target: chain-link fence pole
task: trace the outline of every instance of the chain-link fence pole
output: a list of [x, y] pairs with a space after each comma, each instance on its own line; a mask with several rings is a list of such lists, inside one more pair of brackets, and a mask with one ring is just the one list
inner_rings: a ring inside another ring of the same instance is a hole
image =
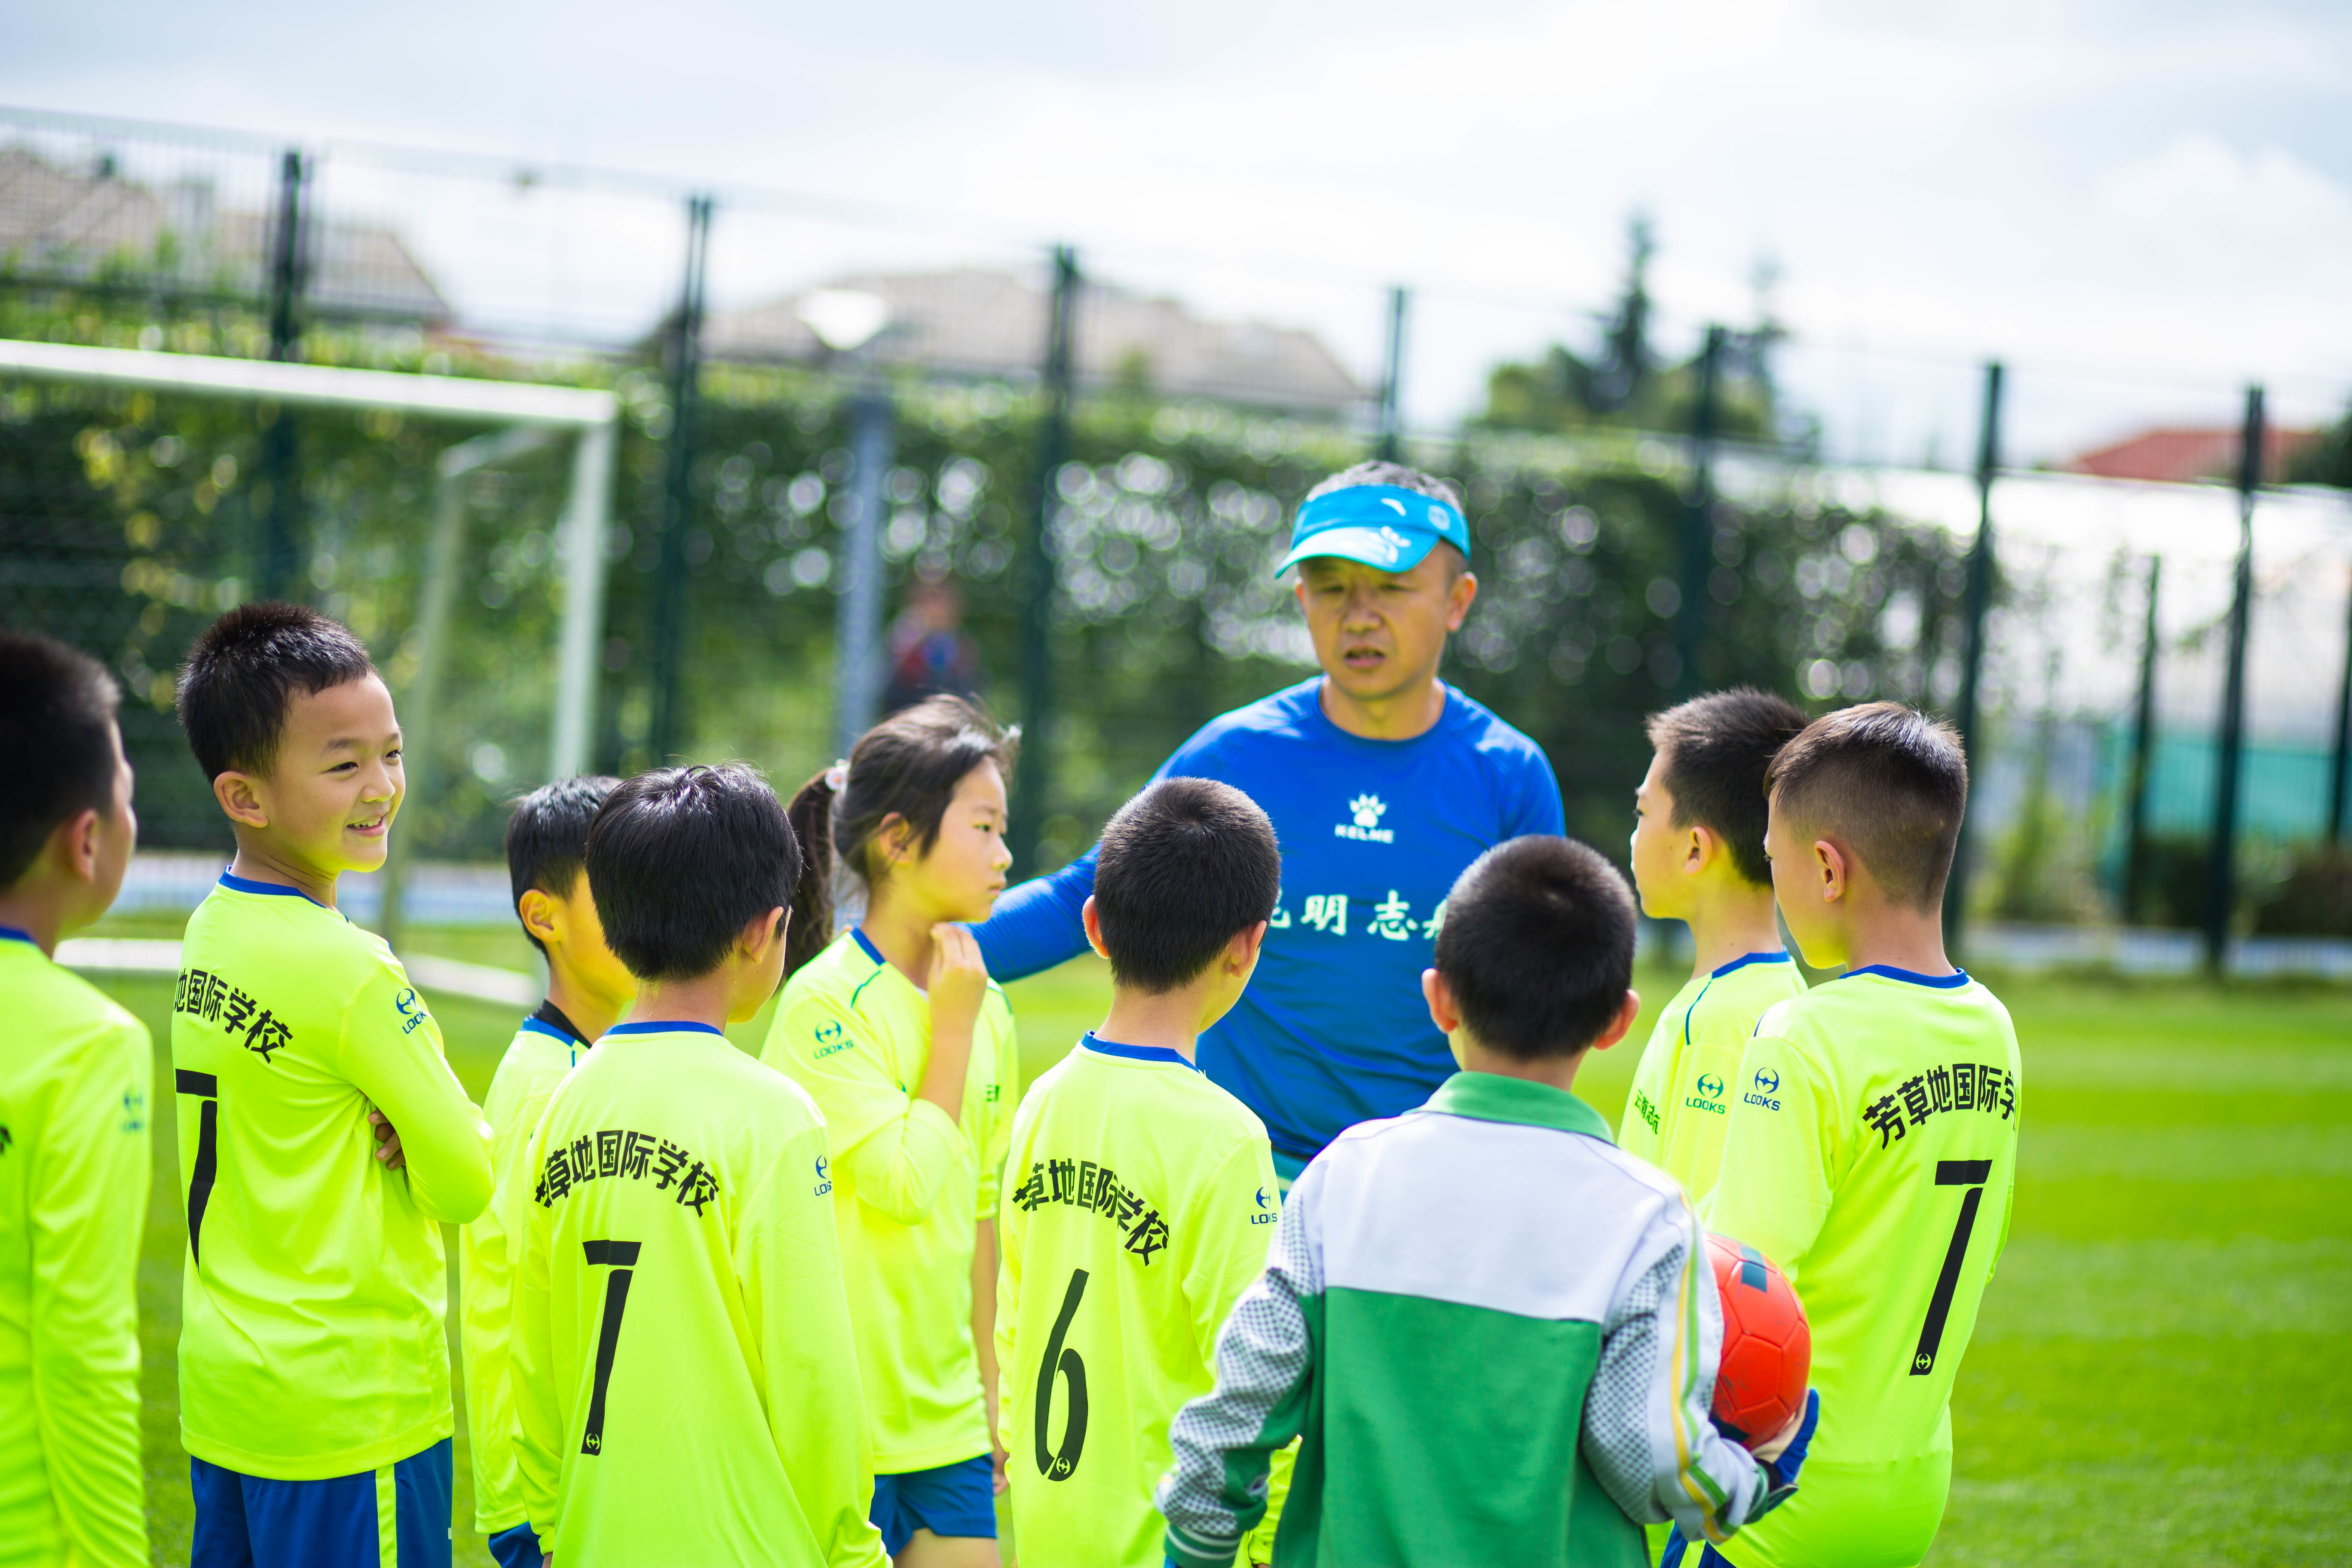
[[1677, 701], [1698, 695], [1701, 682], [1700, 656], [1707, 622], [1707, 584], [1712, 567], [1714, 493], [1712, 468], [1718, 424], [1721, 374], [1729, 334], [1720, 325], [1706, 328], [1699, 365], [1699, 384], [1692, 416], [1690, 451], [1692, 469], [1689, 492], [1682, 510], [1678, 592], [1675, 620], [1677, 672], [1675, 684]]
[[2126, 925], [2139, 920], [2145, 896], [2147, 846], [2147, 815], [2156, 731], [2155, 685], [2159, 649], [2158, 612], [2162, 562], [2161, 554], [2149, 557], [2147, 584], [2145, 622], [2136, 699], [2134, 741], [2127, 785], [2126, 857], [2121, 887], [2120, 917]]
[[[1979, 710], [1985, 629], [1990, 601], [1995, 561], [1991, 496], [2000, 463], [2000, 429], [2005, 371], [1998, 361], [1986, 364], [1977, 478], [1979, 495], [1979, 525], [1968, 560], [1963, 655], [1956, 718], [1974, 784], [1980, 781], [1985, 760]], [[1964, 814], [1946, 891], [1944, 916], [1947, 946], [1954, 952], [1961, 950], [1972, 852], [1969, 815]]]
[[[2347, 792], [2352, 792], [2352, 592], [2347, 592], [2347, 641], [2335, 722], [2328, 811], [2325, 833], [2326, 841], [2332, 847], [2341, 844], [2345, 831]], [[2347, 581], [2347, 589], [2352, 589], [2352, 581]]]
[[1402, 421], [1401, 403], [1402, 367], [1411, 290], [1397, 285], [1390, 289], [1387, 330], [1378, 417], [1379, 423], [1376, 454], [1382, 461], [1402, 461]]
[[[297, 416], [284, 405], [272, 405], [263, 438], [261, 471], [268, 496], [262, 510], [255, 565], [257, 598], [280, 599], [295, 595], [301, 566], [301, 483]], [[269, 360], [284, 363], [296, 360], [299, 353], [302, 300], [308, 279], [306, 162], [299, 149], [288, 149], [282, 155], [277, 200], [271, 222], [268, 305]]]
[[2229, 626], [2226, 673], [2220, 726], [2212, 825], [2208, 866], [2204, 929], [2205, 965], [2217, 977], [2226, 967], [2228, 941], [2235, 906], [2235, 845], [2243, 747], [2245, 673], [2252, 583], [2252, 518], [2261, 479], [2265, 418], [2263, 388], [2248, 388], [2238, 479], [2240, 537]]
[[886, 504], [885, 484], [893, 458], [894, 412], [888, 394], [876, 370], [851, 406], [851, 512], [844, 549], [835, 623], [835, 756], [845, 759], [859, 735], [875, 721], [882, 688], [883, 574], [881, 553], [882, 514]]
[[1049, 804], [1053, 760], [1054, 697], [1052, 662], [1052, 619], [1057, 585], [1054, 521], [1058, 508], [1057, 474], [1068, 457], [1075, 303], [1080, 278], [1076, 249], [1063, 245], [1053, 253], [1053, 283], [1041, 379], [1043, 404], [1033, 523], [1024, 563], [1020, 627], [1020, 675], [1023, 734], [1011, 838], [1016, 870], [1025, 876], [1038, 874], [1037, 849]]
[[662, 524], [659, 537], [652, 623], [652, 709], [647, 747], [656, 766], [667, 765], [684, 741], [683, 654], [688, 570], [688, 536], [693, 515], [692, 486], [700, 348], [712, 199], [698, 195], [688, 201], [688, 242], [684, 279], [671, 347], [671, 427], [668, 434]]

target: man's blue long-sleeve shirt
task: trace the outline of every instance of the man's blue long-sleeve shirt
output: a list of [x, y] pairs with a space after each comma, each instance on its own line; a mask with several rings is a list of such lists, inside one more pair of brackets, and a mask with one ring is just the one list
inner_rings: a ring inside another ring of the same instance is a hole
[[[1417, 1107], [1456, 1068], [1444, 1037], [1432, 1026], [1419, 984], [1453, 880], [1485, 849], [1517, 836], [1563, 832], [1563, 806], [1549, 763], [1531, 740], [1450, 687], [1440, 721], [1423, 735], [1402, 742], [1370, 740], [1343, 731], [1321, 711], [1319, 675], [1211, 721], [1178, 749], [1153, 777], [1198, 776], [1223, 781], [1251, 795], [1271, 818], [1283, 851], [1283, 889], [1256, 973], [1234, 1009], [1199, 1040], [1201, 1068], [1261, 1116], [1278, 1154], [1304, 1163], [1349, 1125]], [[1095, 850], [1066, 868], [1009, 890], [976, 933], [991, 975], [1003, 982], [1039, 972], [1087, 950], [1079, 911], [1094, 887]]]

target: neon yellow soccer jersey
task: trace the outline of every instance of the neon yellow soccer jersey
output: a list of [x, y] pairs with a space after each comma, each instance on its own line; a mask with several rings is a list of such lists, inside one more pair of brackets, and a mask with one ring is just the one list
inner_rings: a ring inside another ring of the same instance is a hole
[[1263, 1269], [1281, 1208], [1266, 1131], [1257, 1116], [1174, 1051], [1102, 1041], [1091, 1035], [1037, 1082], [1015, 1121], [1000, 1230], [1003, 1250], [997, 1324], [1002, 1420], [1017, 1542], [1024, 1568], [1157, 1568], [1165, 1526], [1152, 1500], [1153, 1489], [1172, 1460], [1169, 1426], [1180, 1407], [1213, 1388], [1215, 1339], [1234, 1304]]
[[884, 1563], [879, 1535], [866, 1521], [874, 1478], [835, 1231], [824, 1123], [805, 1094], [703, 1024], [647, 1022], [617, 1025], [556, 1089], [527, 1149], [534, 1171], [515, 1287], [514, 1392], [522, 1428], [518, 1451], [528, 1519], [559, 1563], [794, 1567]]
[[0, 1053], [0, 1561], [31, 1564], [144, 1565], [149, 1559], [141, 1446], [135, 1270], [151, 1170], [148, 1101], [153, 1069], [149, 1036], [138, 1020], [86, 982], [54, 963], [26, 932], [0, 926], [0, 994], [8, 999], [8, 1047]]
[[1660, 1016], [1642, 1055], [1619, 1131], [1619, 1147], [1656, 1165], [1681, 1183], [1694, 1205], [1702, 1203], [1714, 1185], [1738, 1063], [1759, 1020], [1769, 1007], [1804, 992], [1802, 977], [1785, 952], [1748, 953], [1684, 984]]
[[[179, 1356], [182, 1438], [190, 1455], [247, 1475], [286, 1480], [328, 1479], [391, 1465], [452, 1434], [443, 1224], [474, 1220], [490, 1197], [490, 1133], [445, 1059], [438, 1027], [384, 942], [289, 888], [224, 876], [187, 925], [173, 1019], [179, 1163], [189, 1229]], [[390, 1172], [376, 1159], [369, 1110], [381, 1110], [401, 1135], [406, 1169]]]
[[1815, 1568], [1918, 1563], [1931, 1542], [1944, 1510], [1950, 1472], [1949, 1394], [2009, 1226], [2020, 1121], [2021, 1064], [2013, 1026], [2000, 1001], [1963, 973], [1937, 978], [1872, 965], [1769, 1010], [1742, 1059], [1719, 1176], [1706, 1219], [1711, 1228], [1755, 1246], [1782, 1267], [1805, 1305], [1812, 1337], [1811, 1381], [1822, 1398], [1822, 1420], [1792, 1501], [1717, 1549], [1743, 1568]]
[[527, 1147], [550, 1096], [589, 1045], [535, 1016], [523, 1022], [495, 1074], [482, 1111], [493, 1136], [494, 1194], [487, 1210], [461, 1230], [459, 1251], [466, 1402], [475, 1494], [476, 1529], [487, 1537], [527, 1521], [515, 1459], [516, 1417], [511, 1385], [511, 1303], [516, 1246], [535, 1182]]
[[964, 1460], [990, 1451], [986, 1416], [971, 1323], [976, 1222], [993, 1216], [1018, 1089], [1018, 1045], [1009, 1007], [992, 982], [977, 1020], [959, 1121], [916, 1095], [930, 1049], [929, 999], [853, 927], [791, 978], [761, 1058], [799, 1083], [821, 1109], [835, 1153], [835, 1207], [878, 1473], [898, 1474]]

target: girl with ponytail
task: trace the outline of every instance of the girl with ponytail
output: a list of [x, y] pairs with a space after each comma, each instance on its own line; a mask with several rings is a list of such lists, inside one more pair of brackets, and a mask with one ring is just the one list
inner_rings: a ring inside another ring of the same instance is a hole
[[[866, 1403], [877, 1483], [872, 1517], [899, 1568], [996, 1568], [993, 1493], [1003, 1489], [1002, 1453], [994, 1447], [997, 1384], [993, 1336], [997, 1264], [993, 1215], [1019, 1085], [1012, 1014], [964, 924], [986, 919], [1005, 882], [1006, 783], [1016, 742], [966, 700], [940, 695], [892, 716], [860, 737], [847, 760], [809, 780], [787, 808], [804, 853], [788, 930], [785, 989], [762, 1058], [802, 1085], [825, 1115], [831, 1165], [814, 1179], [830, 1184]], [[863, 884], [864, 911], [854, 926], [834, 935], [833, 891], [843, 876]]]

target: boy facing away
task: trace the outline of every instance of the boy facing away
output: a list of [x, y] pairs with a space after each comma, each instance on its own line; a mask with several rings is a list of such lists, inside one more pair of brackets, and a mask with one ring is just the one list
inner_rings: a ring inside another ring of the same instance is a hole
[[524, 1510], [542, 1544], [564, 1568], [672, 1563], [707, 1568], [881, 1564], [881, 1540], [866, 1517], [873, 1486], [871, 1450], [835, 1227], [824, 1123], [804, 1090], [731, 1045], [723, 1027], [751, 1018], [775, 991], [783, 969], [786, 912], [803, 860], [782, 805], [755, 773], [735, 765], [651, 771], [615, 788], [598, 813], [586, 842], [587, 878], [606, 942], [639, 984], [631, 1022], [614, 1026], [558, 1085], [527, 1148], [534, 1176], [515, 1289], [514, 1374]]
[[0, 1053], [0, 1557], [13, 1563], [130, 1568], [149, 1561], [139, 1415], [136, 1258], [151, 1172], [147, 1100], [153, 1069], [148, 1032], [131, 1014], [52, 960], [60, 935], [97, 921], [116, 897], [136, 839], [131, 771], [119, 741], [116, 683], [95, 660], [47, 638], [0, 631], [0, 995], [7, 998], [7, 1047]]
[[1803, 980], [1780, 943], [1765, 839], [1767, 813], [1763, 782], [1773, 755], [1807, 723], [1802, 710], [1778, 696], [1743, 688], [1703, 696], [1652, 717], [1647, 726], [1654, 758], [1638, 790], [1630, 859], [1643, 913], [1688, 924], [1696, 951], [1692, 976], [1661, 1012], [1641, 1058], [1619, 1131], [1619, 1146], [1653, 1163], [1680, 1182], [1694, 1205], [1702, 1204], [1714, 1185], [1740, 1058], [1760, 1016], [1773, 1005], [1802, 993]]
[[1531, 836], [1487, 850], [1454, 883], [1423, 988], [1433, 1024], [1447, 1036], [1464, 1068], [1419, 1110], [1349, 1129], [1311, 1163], [1289, 1194], [1265, 1273], [1241, 1299], [1217, 1343], [1217, 1390], [1181, 1411], [1171, 1433], [1176, 1463], [1159, 1489], [1169, 1559], [1191, 1568], [1224, 1564], [1262, 1509], [1269, 1453], [1304, 1434], [1273, 1557], [1279, 1567], [1473, 1563], [1637, 1568], [1647, 1561], [1640, 1523], [1670, 1516], [1693, 1535], [1720, 1541], [1784, 1499], [1796, 1479], [1773, 1468], [1798, 1424], [1750, 1454], [1717, 1433], [1707, 1415], [1723, 1327], [1696, 1222], [1674, 1181], [1611, 1143], [1605, 1121], [1569, 1090], [1586, 1053], [1622, 1039], [1639, 1010], [1630, 981], [1635, 914], [1623, 879], [1587, 846]]
[[339, 875], [380, 867], [404, 790], [400, 730], [388, 691], [351, 632], [307, 607], [260, 602], [226, 613], [196, 641], [179, 677], [178, 716], [236, 839], [236, 858], [187, 924], [173, 1021], [179, 1153], [189, 1233], [179, 1359], [182, 1438], [192, 1458], [194, 1566], [352, 1562], [446, 1564], [450, 1560], [451, 1403], [442, 1224], [473, 1220], [490, 1196], [489, 1132], [445, 1059], [439, 1028], [386, 945], [335, 910]]
[[510, 1380], [514, 1245], [535, 1184], [525, 1148], [557, 1083], [625, 1010], [636, 985], [604, 942], [584, 872], [587, 833], [601, 804], [621, 781], [609, 777], [575, 777], [545, 784], [516, 802], [504, 839], [517, 916], [527, 936], [547, 962], [547, 999], [521, 1024], [495, 1073], [483, 1110], [493, 1136], [494, 1194], [489, 1207], [460, 1234], [464, 1365], [477, 1526], [501, 1568], [539, 1568], [543, 1552], [526, 1518], [515, 1458], [516, 1419]]
[[1092, 944], [1110, 962], [1115, 990], [1107, 1019], [1037, 1083], [1016, 1116], [1000, 1228], [1003, 1246], [996, 1331], [1004, 1386], [1001, 1405], [1018, 1550], [1025, 1568], [1148, 1568], [1161, 1562], [1161, 1527], [1150, 1489], [1170, 1461], [1169, 1424], [1181, 1405], [1213, 1387], [1215, 1339], [1234, 1302], [1262, 1268], [1280, 1204], [1266, 1130], [1255, 1115], [1198, 1070], [1196, 1037], [1232, 1007], [1252, 975], [1280, 886], [1281, 857], [1266, 816], [1235, 788], [1206, 779], [1175, 778], [1155, 784], [1126, 805], [1103, 831], [1093, 891], [1081, 912]]
[[2020, 1058], [2011, 1020], [1997, 998], [1947, 959], [1939, 908], [1968, 794], [1965, 759], [1950, 729], [1892, 702], [1837, 711], [1809, 725], [1773, 762], [1768, 840], [1778, 901], [1805, 962], [1846, 973], [1767, 1012], [1743, 1058], [1708, 1224], [1757, 1247], [1781, 1267], [1805, 1303], [1812, 1333], [1811, 1376], [1824, 1410], [1800, 1500], [1720, 1551], [1740, 1568], [1843, 1568], [1917, 1564], [1930, 1545], [1947, 1501], [1951, 1458], [1948, 1395], [2009, 1224], [2019, 1131]]

